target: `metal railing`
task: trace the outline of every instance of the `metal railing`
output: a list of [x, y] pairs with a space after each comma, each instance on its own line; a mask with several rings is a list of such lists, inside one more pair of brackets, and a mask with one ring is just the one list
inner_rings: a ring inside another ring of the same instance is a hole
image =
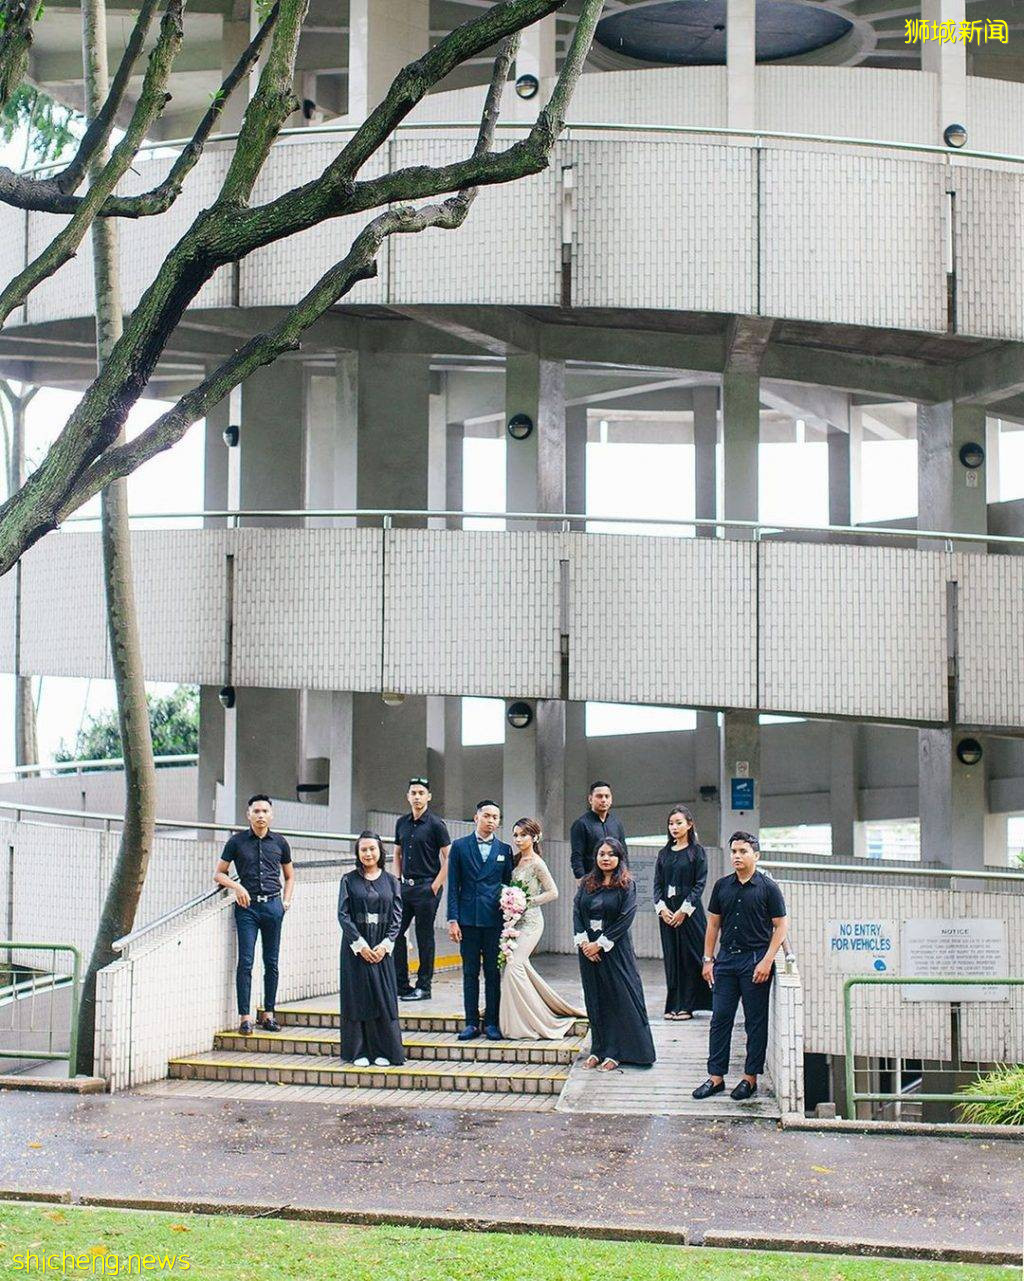
[[[1024, 164], [1024, 156], [1008, 153], [966, 149], [952, 150], [944, 145], [860, 137], [762, 129], [744, 129], [715, 125], [575, 121], [567, 123], [559, 137], [570, 142], [576, 132], [622, 133], [747, 140], [757, 149], [766, 141], [809, 143], [874, 150], [899, 151], [915, 154], [938, 156], [950, 163], [962, 158]], [[351, 123], [330, 123], [279, 130], [274, 143], [298, 139], [339, 138], [352, 135], [361, 126]], [[404, 121], [393, 132], [417, 132], [447, 130], [479, 130], [479, 121]], [[142, 144], [137, 154], [138, 159], [170, 157], [190, 143], [189, 137]], [[66, 157], [22, 170], [25, 175], [37, 175], [63, 168], [68, 161]], [[497, 121], [496, 127], [502, 131], [530, 132], [532, 120], [506, 120]], [[237, 130], [210, 135], [206, 145], [236, 142], [240, 136]]]
[[[968, 1097], [958, 1093], [857, 1091], [855, 1083], [855, 1054], [852, 1006], [852, 989], [857, 986], [897, 987], [906, 986], [977, 987], [1024, 987], [1024, 977], [913, 977], [858, 975], [847, 978], [843, 985], [843, 999], [846, 1107], [847, 1119], [857, 1120], [857, 1103], [865, 1102], [894, 1104], [927, 1103], [1003, 1102], [1000, 1097], [972, 1094]], [[951, 1007], [959, 1011], [959, 1002], [946, 1000]]]
[[[124, 765], [124, 758], [104, 758], [87, 760], [63, 761], [16, 766], [0, 771], [0, 777], [11, 777], [17, 779], [31, 775], [51, 774], [60, 777], [100, 770], [111, 772]], [[156, 755], [153, 759], [155, 766], [172, 765], [195, 765], [199, 759], [197, 754]]]
[[[46, 1049], [21, 1049], [0, 1047], [0, 1059], [23, 1059], [33, 1061], [67, 1061], [69, 1079], [75, 1075], [78, 1037], [78, 1010], [80, 997], [81, 955], [77, 947], [67, 944], [62, 944], [1, 940], [0, 953], [6, 951], [9, 982], [0, 981], [0, 1008], [7, 1005], [11, 1011], [10, 1024], [0, 1030], [20, 1033], [43, 1031], [35, 1025], [36, 997], [46, 992], [49, 996], [49, 1010], [46, 1028]], [[69, 984], [71, 988], [69, 1038], [68, 1051], [54, 1050], [56, 991]], [[46, 952], [50, 954], [51, 971], [41, 976], [34, 973], [19, 978], [10, 959], [15, 951]], [[71, 977], [57, 975], [56, 960], [58, 953], [69, 954], [73, 960]], [[18, 1021], [28, 1000], [29, 1025], [23, 1028]]]
[[[937, 541], [947, 545], [970, 543], [1015, 547], [1024, 551], [1024, 537], [1019, 536], [880, 526], [835, 525], [813, 526], [714, 518], [662, 518], [652, 514], [641, 517], [575, 513], [383, 508], [339, 509], [318, 508], [314, 509], [222, 509], [132, 513], [129, 519], [134, 522], [189, 519], [224, 520], [229, 528], [238, 528], [239, 522], [248, 519], [359, 519], [380, 521], [383, 528], [392, 528], [394, 520], [467, 519], [522, 521], [560, 525], [568, 529], [571, 525], [601, 524], [688, 529], [710, 529], [743, 533], [755, 542], [774, 535], [839, 535], [866, 539], [879, 538], [915, 541]], [[98, 518], [77, 516], [63, 521], [61, 528], [82, 524], [96, 525]]]

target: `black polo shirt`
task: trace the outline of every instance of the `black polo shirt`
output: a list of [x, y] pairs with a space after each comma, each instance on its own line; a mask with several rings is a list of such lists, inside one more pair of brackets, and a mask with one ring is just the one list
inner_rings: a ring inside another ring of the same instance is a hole
[[595, 865], [595, 854], [598, 847], [608, 838], [614, 838], [626, 846], [626, 838], [623, 825], [611, 809], [603, 822], [593, 810], [589, 810], [572, 824], [570, 832], [571, 866], [573, 875], [578, 879], [592, 871]]
[[221, 856], [224, 861], [234, 863], [237, 879], [251, 896], [277, 894], [281, 892], [281, 865], [293, 862], [287, 839], [269, 830], [264, 837], [259, 839], [251, 829], [233, 834], [226, 843]]
[[402, 878], [419, 879], [436, 879], [441, 867], [440, 850], [452, 843], [445, 822], [428, 809], [417, 819], [410, 812], [399, 818], [396, 825], [395, 844], [401, 847]]
[[786, 916], [786, 907], [781, 890], [775, 881], [756, 870], [748, 882], [741, 883], [736, 873], [720, 878], [713, 887], [707, 910], [721, 918], [720, 950], [728, 953], [762, 951], [768, 947], [773, 933], [773, 919]]

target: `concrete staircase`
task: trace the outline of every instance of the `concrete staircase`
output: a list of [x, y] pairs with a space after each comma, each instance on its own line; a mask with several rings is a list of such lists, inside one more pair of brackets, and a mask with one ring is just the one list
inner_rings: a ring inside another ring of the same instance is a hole
[[282, 1029], [278, 1034], [258, 1030], [249, 1037], [231, 1029], [217, 1034], [211, 1051], [172, 1059], [167, 1067], [170, 1080], [351, 1088], [358, 1089], [505, 1094], [542, 1097], [552, 1105], [568, 1079], [571, 1066], [584, 1047], [587, 1023], [580, 1019], [562, 1041], [489, 1041], [484, 1038], [462, 1043], [456, 1038], [463, 1019], [452, 1012], [400, 1013], [407, 1062], [404, 1066], [359, 1068], [340, 1061], [338, 1008], [304, 1003], [278, 1008], [276, 1017]]

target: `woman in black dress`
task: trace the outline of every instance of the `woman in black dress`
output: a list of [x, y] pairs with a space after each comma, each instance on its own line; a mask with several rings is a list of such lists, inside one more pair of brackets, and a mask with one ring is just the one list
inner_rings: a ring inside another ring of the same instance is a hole
[[675, 805], [668, 815], [668, 842], [658, 854], [654, 875], [654, 904], [658, 915], [667, 986], [665, 1018], [672, 1021], [692, 1019], [694, 1009], [711, 1009], [711, 991], [702, 974], [703, 952], [707, 921], [701, 900], [707, 877], [707, 857], [699, 842], [691, 811], [685, 805]]
[[591, 1028], [591, 1053], [583, 1066], [612, 1071], [622, 1063], [651, 1067], [656, 1057], [647, 1014], [643, 990], [629, 929], [637, 911], [636, 888], [628, 869], [626, 849], [619, 841], [609, 837], [595, 850], [595, 869], [581, 881], [574, 900], [574, 941], [577, 945], [586, 1008]]
[[357, 1067], [402, 1065], [405, 1061], [398, 1015], [397, 985], [392, 952], [401, 927], [402, 913], [401, 887], [399, 881], [384, 869], [385, 858], [380, 835], [364, 830], [357, 842], [356, 869], [341, 878], [337, 915], [342, 932], [340, 967], [341, 1059], [353, 1062]]

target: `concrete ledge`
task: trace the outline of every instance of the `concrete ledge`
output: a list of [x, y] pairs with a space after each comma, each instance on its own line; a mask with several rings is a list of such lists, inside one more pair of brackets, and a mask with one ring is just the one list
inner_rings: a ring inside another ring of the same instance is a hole
[[988, 1250], [957, 1246], [900, 1245], [892, 1243], [853, 1238], [816, 1238], [785, 1235], [762, 1235], [733, 1231], [709, 1231], [703, 1235], [702, 1244], [709, 1247], [757, 1250], [886, 1257], [942, 1262], [959, 1262], [1019, 1266], [1021, 1262], [1021, 1251]]
[[30, 1190], [0, 1187], [0, 1203], [5, 1201], [39, 1203], [50, 1204], [72, 1204], [72, 1195], [69, 1189], [57, 1190], [35, 1189]]
[[70, 1078], [46, 1078], [18, 1074], [20, 1075], [0, 1075], [0, 1090], [26, 1090], [55, 1093], [72, 1093], [76, 1094], [103, 1093], [108, 1089], [105, 1078], [81, 1076]]
[[1015, 1140], [1024, 1140], [1024, 1126], [962, 1124], [956, 1123], [931, 1123], [902, 1121], [830, 1119], [810, 1118], [792, 1113], [783, 1113], [780, 1123], [783, 1129], [825, 1132], [900, 1134], [934, 1137], [955, 1137]]
[[419, 1214], [390, 1211], [382, 1212], [310, 1206], [239, 1203], [174, 1199], [84, 1195], [76, 1200], [76, 1204], [101, 1208], [131, 1209], [214, 1215], [237, 1215], [253, 1218], [272, 1218], [363, 1226], [396, 1226], [481, 1232], [532, 1233], [606, 1240], [635, 1241], [680, 1245], [689, 1244], [688, 1228], [648, 1228], [580, 1222], [576, 1220], [508, 1218], [496, 1219], [450, 1213]]

